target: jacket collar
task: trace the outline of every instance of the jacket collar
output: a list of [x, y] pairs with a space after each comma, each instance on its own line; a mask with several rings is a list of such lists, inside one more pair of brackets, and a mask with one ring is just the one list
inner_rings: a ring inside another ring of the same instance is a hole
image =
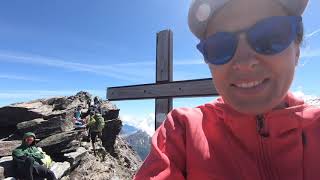
[[[306, 106], [303, 100], [295, 97], [292, 93], [288, 92], [284, 100], [288, 105], [288, 107], [281, 109], [274, 110], [267, 112], [263, 114], [265, 128], [271, 136], [277, 136], [289, 131], [300, 127], [301, 123], [297, 117], [295, 112], [301, 112]], [[249, 115], [238, 112], [224, 102], [220, 96], [213, 104], [217, 115], [219, 119], [223, 120], [226, 125], [236, 134], [247, 134], [251, 132], [256, 131], [257, 133], [257, 117], [253, 115]]]

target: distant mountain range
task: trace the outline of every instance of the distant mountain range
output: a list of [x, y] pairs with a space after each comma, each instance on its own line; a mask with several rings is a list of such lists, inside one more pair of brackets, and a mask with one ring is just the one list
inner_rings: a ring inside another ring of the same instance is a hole
[[120, 135], [123, 136], [128, 136], [137, 132], [139, 129], [133, 126], [127, 124], [123, 124], [122, 128], [120, 132]]
[[120, 134], [129, 144], [133, 149], [134, 150], [135, 150], [142, 160], [144, 160], [148, 154], [150, 150], [150, 146], [151, 138], [146, 132], [132, 126], [125, 124], [124, 124], [120, 133]]
[[151, 138], [146, 132], [139, 130], [137, 132], [126, 137], [125, 138], [127, 142], [131, 145], [134, 150], [135, 150], [142, 160], [144, 160], [148, 154], [150, 150], [150, 146]]

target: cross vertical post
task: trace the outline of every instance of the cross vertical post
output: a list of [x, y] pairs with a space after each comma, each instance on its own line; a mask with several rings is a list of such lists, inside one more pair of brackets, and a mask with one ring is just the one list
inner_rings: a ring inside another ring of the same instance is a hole
[[[165, 30], [158, 33], [157, 32], [156, 51], [156, 83], [158, 84], [163, 83], [167, 83], [172, 82], [173, 78], [173, 38], [172, 31], [170, 30]], [[164, 120], [165, 120], [166, 116], [172, 109], [173, 98], [171, 97], [167, 97], [169, 98], [156, 98], [155, 101], [155, 129], [157, 129]]]

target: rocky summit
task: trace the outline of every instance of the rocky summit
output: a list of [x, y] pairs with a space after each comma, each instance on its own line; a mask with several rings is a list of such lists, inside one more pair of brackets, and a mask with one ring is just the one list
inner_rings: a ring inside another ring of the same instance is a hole
[[105, 100], [101, 100], [101, 108], [102, 114], [105, 120], [105, 126], [103, 130], [101, 139], [96, 144], [97, 157], [93, 155], [93, 151], [90, 143], [86, 141], [88, 132], [84, 129], [75, 129], [73, 119], [74, 113], [77, 106], [81, 105], [84, 112], [88, 111], [89, 105], [92, 100], [92, 95], [86, 92], [80, 92], [73, 96], [63, 97], [55, 97], [47, 99], [40, 99], [29, 102], [14, 104], [0, 108], [0, 179], [13, 179], [16, 175], [12, 166], [12, 159], [11, 154], [13, 149], [20, 145], [23, 134], [30, 131], [35, 133], [38, 141], [37, 145], [53, 158], [54, 162], [51, 168], [58, 179], [62, 179], [66, 180], [70, 179], [93, 179], [97, 180], [110, 179], [131, 179], [136, 171], [140, 166], [142, 162], [139, 156], [123, 138], [118, 136], [122, 126], [122, 122], [119, 116], [119, 109], [109, 101]]

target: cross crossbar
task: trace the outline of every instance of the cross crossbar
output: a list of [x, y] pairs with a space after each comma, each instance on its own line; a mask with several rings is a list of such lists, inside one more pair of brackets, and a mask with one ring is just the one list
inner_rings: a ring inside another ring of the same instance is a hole
[[189, 97], [212, 96], [218, 95], [211, 78], [190, 80], [180, 81], [173, 81], [172, 78], [173, 71], [172, 68], [173, 46], [173, 42], [172, 31], [168, 30], [165, 30], [157, 33], [156, 64], [156, 83], [150, 84], [143, 84], [130, 86], [112, 87], [107, 88], [107, 100], [122, 100], [145, 99], [155, 99], [155, 128], [158, 128], [162, 122], [165, 118], [167, 113], [172, 110], [172, 97]]
[[212, 82], [212, 78], [208, 78], [206, 79], [189, 80], [183, 81], [175, 81], [166, 83], [162, 83], [146, 84], [129, 86], [115, 87], [108, 88], [107, 94], [108, 100], [119, 100], [142, 99], [164, 98], [173, 97], [197, 97], [204, 96], [217, 95], [216, 89], [214, 87]]

